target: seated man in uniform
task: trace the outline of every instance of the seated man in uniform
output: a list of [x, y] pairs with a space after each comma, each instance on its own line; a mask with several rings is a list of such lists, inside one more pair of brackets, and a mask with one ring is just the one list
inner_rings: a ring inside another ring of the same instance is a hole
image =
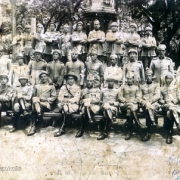
[[24, 75], [25, 76], [21, 75], [19, 78], [20, 85], [15, 88], [15, 90], [13, 100], [14, 117], [13, 120], [13, 128], [9, 131], [12, 132], [13, 132], [17, 130], [18, 128], [18, 121], [21, 115], [25, 117], [28, 115], [28, 111], [31, 107], [31, 100], [33, 92], [33, 88], [32, 86], [28, 84], [28, 77]]
[[97, 140], [101, 140], [105, 139], [108, 135], [108, 132], [114, 119], [117, 115], [119, 103], [118, 100], [118, 89], [116, 88], [114, 88], [114, 84], [115, 80], [113, 78], [109, 78], [107, 79], [108, 87], [101, 90], [102, 93], [101, 98], [103, 104], [102, 105], [102, 109], [104, 117], [104, 119], [105, 120], [101, 121], [101, 131], [97, 139]]
[[65, 134], [65, 130], [66, 118], [67, 115], [71, 115], [79, 110], [79, 102], [80, 98], [81, 90], [80, 86], [76, 84], [76, 83], [78, 79], [75, 73], [70, 73], [66, 75], [65, 74], [64, 78], [67, 82], [67, 84], [63, 85], [60, 90], [58, 98], [59, 104], [58, 103], [59, 109], [59, 111], [63, 113], [63, 121], [61, 127], [58, 132], [55, 132], [54, 137], [57, 137], [62, 135]]
[[121, 112], [122, 111], [126, 112], [127, 121], [128, 131], [126, 135], [125, 140], [129, 140], [131, 137], [132, 136], [133, 120], [134, 119], [136, 123], [139, 127], [143, 127], [143, 126], [140, 122], [137, 116], [138, 102], [137, 97], [138, 99], [138, 90], [139, 92], [138, 86], [134, 85], [134, 78], [133, 74], [129, 73], [126, 76], [127, 84], [125, 84], [121, 87], [118, 95], [120, 103]]
[[93, 85], [94, 77], [92, 74], [89, 74], [87, 77], [86, 83], [87, 87], [86, 88], [82, 90], [81, 94], [81, 98], [80, 103], [81, 107], [80, 109], [83, 117], [82, 118], [81, 127], [79, 131], [77, 132], [76, 137], [80, 137], [83, 136], [85, 130], [84, 129], [88, 122], [89, 121], [87, 120], [92, 121], [92, 119], [91, 115], [99, 114], [101, 110], [100, 101], [101, 100], [100, 95], [101, 97], [100, 89], [98, 87], [94, 87]]
[[154, 125], [155, 125], [155, 117], [156, 113], [158, 110], [160, 106], [158, 103], [158, 101], [160, 98], [160, 85], [157, 83], [153, 83], [152, 78], [152, 76], [153, 72], [149, 69], [147, 69], [145, 75], [146, 73], [146, 82], [145, 84], [140, 86], [139, 103], [143, 105], [143, 110], [146, 114], [146, 120], [147, 132], [145, 136], [143, 137], [142, 141], [148, 141], [151, 137], [151, 126]]
[[57, 97], [56, 92], [54, 85], [50, 85], [48, 81], [48, 79], [49, 77], [47, 72], [45, 71], [41, 71], [39, 75], [40, 83], [36, 85], [35, 84], [34, 91], [32, 101], [33, 105], [32, 106], [33, 113], [33, 117], [32, 119], [30, 131], [29, 130], [28, 136], [35, 134], [36, 130], [36, 118], [38, 118], [38, 121], [41, 122], [42, 122], [42, 113], [46, 111], [50, 111], [51, 110], [54, 103]]
[[177, 85], [175, 85], [171, 82], [173, 82], [173, 75], [169, 73], [165, 77], [165, 86], [161, 87], [161, 100], [158, 102], [162, 105], [161, 107], [164, 112], [165, 112], [165, 116], [167, 123], [166, 122], [167, 132], [168, 130], [167, 134], [166, 143], [171, 145], [172, 141], [173, 128], [174, 122], [177, 127], [178, 131], [180, 131], [179, 119], [180, 107], [180, 103], [179, 105], [180, 99], [180, 91]]
[[[0, 121], [1, 121], [1, 112], [4, 111], [11, 109], [12, 100], [13, 92], [13, 88], [9, 85], [8, 84], [8, 75], [6, 74], [1, 74], [0, 77]], [[1, 122], [0, 122], [0, 126], [1, 126]]]

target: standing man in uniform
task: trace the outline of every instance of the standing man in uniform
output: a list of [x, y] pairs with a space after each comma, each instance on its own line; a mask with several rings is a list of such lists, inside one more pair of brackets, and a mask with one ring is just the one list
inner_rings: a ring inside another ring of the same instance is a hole
[[123, 75], [124, 81], [126, 80], [126, 77], [129, 72], [132, 74], [133, 74], [134, 79], [134, 83], [135, 85], [142, 84], [145, 82], [145, 78], [143, 65], [141, 61], [137, 61], [137, 50], [133, 49], [130, 49], [128, 52], [129, 59], [130, 63], [129, 61], [126, 65], [125, 63]]
[[18, 25], [16, 29], [17, 29], [17, 33], [15, 37], [14, 37], [12, 42], [12, 46], [15, 46], [15, 55], [18, 53], [22, 53], [24, 51], [24, 47], [23, 42], [24, 42], [23, 37], [24, 39], [23, 30], [22, 26]]
[[164, 44], [160, 44], [157, 49], [158, 51], [158, 57], [153, 58], [151, 63], [150, 68], [151, 69], [153, 73], [153, 77], [155, 80], [155, 82], [160, 83], [160, 86], [163, 86], [165, 82], [164, 77], [165, 79], [165, 75], [171, 73], [173, 76], [174, 72], [174, 65], [173, 61], [169, 58], [165, 56], [166, 50], [166, 46]]
[[49, 75], [49, 76], [54, 84], [55, 87], [57, 91], [58, 88], [59, 90], [62, 85], [64, 77], [64, 72], [65, 66], [64, 68], [64, 63], [61, 62], [61, 51], [57, 49], [55, 49], [55, 51], [54, 49], [52, 53], [53, 59], [53, 61], [48, 63], [47, 67], [47, 71]]
[[28, 67], [25, 63], [24, 65], [24, 58], [23, 54], [19, 53], [15, 55], [17, 56], [15, 57], [18, 64], [13, 66], [12, 67], [10, 71], [10, 76], [9, 74], [10, 79], [10, 83], [15, 89], [15, 87], [20, 85], [19, 78], [19, 77], [23, 75], [27, 75], [28, 73]]
[[47, 62], [43, 59], [42, 58], [42, 53], [41, 49], [36, 49], [34, 53], [34, 57], [35, 59], [34, 61], [30, 61], [28, 65], [28, 73], [30, 82], [34, 87], [34, 85], [39, 83], [39, 74], [42, 70], [46, 71], [47, 67]]
[[31, 33], [31, 27], [30, 25], [26, 25], [25, 27], [24, 38], [23, 37], [24, 43], [23, 42], [24, 46], [24, 49], [25, 63], [28, 64], [30, 60], [30, 58], [33, 54], [33, 49], [32, 45], [33, 35]]
[[150, 27], [146, 27], [145, 30], [145, 34], [146, 36], [141, 39], [141, 43], [142, 49], [141, 55], [144, 68], [144, 69], [149, 68], [152, 58], [156, 56], [155, 47], [156, 49], [156, 41], [154, 37], [152, 37], [152, 28]]
[[81, 90], [80, 86], [76, 84], [77, 78], [76, 74], [72, 73], [70, 73], [66, 75], [65, 74], [64, 78], [67, 82], [67, 84], [63, 85], [60, 90], [58, 97], [59, 104], [58, 102], [59, 111], [63, 113], [63, 120], [60, 128], [58, 132], [55, 132], [54, 137], [57, 137], [62, 135], [65, 134], [65, 130], [66, 120], [67, 116], [71, 115], [76, 112], [77, 112], [79, 108], [79, 104], [81, 92]]
[[147, 69], [146, 72], [146, 82], [145, 84], [140, 86], [140, 93], [138, 98], [139, 103], [143, 106], [143, 111], [145, 112], [146, 116], [146, 120], [147, 132], [145, 136], [143, 137], [142, 141], [148, 141], [151, 137], [151, 127], [156, 124], [155, 119], [156, 114], [160, 106], [158, 102], [160, 98], [160, 87], [159, 83], [153, 83], [152, 76], [152, 71], [149, 69]]
[[118, 84], [115, 83], [114, 86], [118, 88], [120, 83], [121, 84], [122, 84], [123, 72], [121, 68], [122, 67], [118, 67], [117, 62], [118, 62], [118, 58], [116, 54], [111, 54], [110, 57], [110, 61], [111, 65], [110, 66], [105, 68], [104, 75], [104, 83], [105, 85], [108, 78], [112, 78], [117, 81]]
[[118, 100], [118, 89], [116, 88], [114, 88], [114, 81], [116, 81], [112, 78], [109, 78], [107, 79], [108, 87], [101, 90], [102, 109], [104, 118], [102, 122], [101, 120], [101, 131], [97, 139], [97, 140], [101, 140], [105, 139], [108, 135], [108, 133], [112, 123], [113, 123], [114, 119], [117, 115], [119, 103]]
[[83, 27], [83, 23], [80, 21], [78, 21], [76, 25], [76, 30], [77, 31], [73, 32], [72, 37], [72, 42], [73, 48], [77, 48], [78, 49], [79, 59], [83, 62], [85, 62], [86, 61], [87, 49], [86, 45], [87, 41], [87, 37], [86, 33], [82, 31]]
[[33, 49], [38, 49], [42, 52], [44, 51], [46, 43], [45, 45], [44, 40], [45, 36], [44, 33], [44, 29], [42, 24], [38, 23], [36, 29], [37, 32], [33, 35], [32, 45]]
[[4, 55], [3, 47], [1, 45], [0, 48], [0, 72], [2, 73], [3, 72], [7, 72], [8, 75], [9, 73], [11, 68], [12, 62], [11, 64], [11, 59], [6, 58]]
[[45, 54], [45, 58], [47, 62], [51, 62], [52, 60], [52, 54], [53, 50], [58, 49], [58, 44], [60, 35], [59, 32], [56, 32], [56, 24], [54, 23], [50, 23], [49, 28], [49, 32], [48, 30], [45, 34], [44, 41], [46, 44], [44, 54]]
[[28, 77], [25, 75], [21, 75], [18, 79], [20, 83], [20, 85], [18, 86], [16, 86], [13, 98], [13, 108], [14, 112], [13, 123], [13, 127], [10, 131], [10, 133], [14, 132], [15, 131], [20, 127], [18, 127], [20, 116], [20, 115], [24, 117], [24, 118], [28, 116], [26, 115], [29, 115], [28, 111], [30, 110], [31, 106], [31, 100], [33, 92], [33, 88], [32, 86], [28, 84]]
[[124, 53], [125, 58], [128, 57], [128, 53], [130, 49], [135, 49], [138, 53], [138, 49], [140, 44], [140, 37], [137, 33], [136, 31], [137, 29], [137, 25], [134, 23], [132, 23], [129, 25], [130, 29], [130, 34], [127, 35], [124, 40], [125, 50], [125, 55]]
[[129, 73], [126, 76], [127, 84], [125, 84], [120, 88], [118, 96], [119, 98], [121, 111], [124, 112], [126, 112], [127, 121], [128, 131], [126, 135], [125, 140], [129, 140], [132, 136], [133, 120], [134, 119], [136, 124], [140, 127], [144, 127], [143, 126], [140, 122], [138, 116], [137, 118], [138, 102], [138, 93], [139, 89], [138, 86], [134, 85], [134, 77], [132, 73], [131, 72], [127, 72]]
[[108, 60], [107, 63], [109, 65], [111, 64], [109, 58], [111, 53], [112, 54], [116, 54], [117, 56], [118, 61], [118, 65], [121, 67], [123, 66], [122, 61], [123, 52], [122, 48], [123, 42], [123, 36], [122, 32], [119, 32], [118, 30], [118, 26], [117, 22], [113, 22], [112, 24], [111, 22], [111, 30], [108, 31], [106, 35], [106, 41], [108, 44], [107, 50], [106, 52], [108, 56], [107, 59]]
[[42, 113], [46, 111], [50, 111], [55, 102], [57, 97], [56, 93], [56, 89], [55, 89], [54, 85], [50, 85], [48, 81], [48, 73], [45, 71], [41, 71], [39, 75], [40, 82], [38, 83], [40, 84], [35, 85], [34, 90], [32, 101], [33, 119], [32, 117], [31, 125], [30, 129], [28, 133], [28, 136], [34, 135], [36, 131], [36, 120], [37, 118], [40, 123], [44, 123], [42, 122], [43, 120]]
[[66, 75], [70, 73], [74, 73], [77, 77], [78, 79], [77, 81], [78, 85], [83, 86], [84, 83], [85, 69], [84, 63], [78, 59], [78, 51], [77, 49], [73, 49], [71, 53], [71, 55], [72, 61], [66, 63], [65, 66], [65, 72], [64, 74]]
[[94, 20], [94, 30], [90, 31], [88, 37], [88, 41], [90, 44], [89, 49], [89, 53], [91, 53], [91, 49], [97, 49], [97, 51], [98, 59], [102, 62], [104, 62], [104, 46], [105, 38], [105, 34], [104, 32], [100, 30], [100, 24], [99, 20], [95, 19], [97, 20]]
[[100, 89], [99, 87], [95, 87], [93, 86], [94, 80], [94, 76], [91, 74], [90, 73], [87, 77], [86, 82], [86, 88], [82, 90], [81, 94], [80, 105], [80, 109], [82, 116], [82, 120], [80, 130], [77, 132], [76, 137], [80, 137], [83, 136], [85, 129], [85, 128], [87, 125], [88, 121], [92, 122], [92, 115], [95, 115], [100, 113], [101, 111], [101, 107], [100, 103], [101, 99], [101, 94]]
[[103, 64], [102, 62], [98, 60], [98, 51], [96, 49], [92, 49], [90, 54], [91, 58], [91, 60], [90, 61], [86, 61], [85, 64], [85, 65], [87, 72], [87, 77], [90, 73], [91, 74], [94, 76], [94, 87], [100, 87], [104, 80], [103, 81], [104, 73], [104, 69]]
[[61, 38], [59, 40], [59, 49], [63, 50], [62, 51], [62, 61], [64, 64], [68, 61], [71, 61], [71, 35], [69, 31], [70, 31], [69, 27], [70, 28], [68, 24], [66, 24], [63, 26], [63, 30], [64, 30], [62, 35], [60, 36]]

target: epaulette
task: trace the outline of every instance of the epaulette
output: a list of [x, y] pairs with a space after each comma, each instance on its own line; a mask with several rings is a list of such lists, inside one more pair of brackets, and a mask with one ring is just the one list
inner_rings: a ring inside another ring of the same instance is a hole
[[166, 59], [172, 61], [172, 59], [168, 57], [165, 57]]

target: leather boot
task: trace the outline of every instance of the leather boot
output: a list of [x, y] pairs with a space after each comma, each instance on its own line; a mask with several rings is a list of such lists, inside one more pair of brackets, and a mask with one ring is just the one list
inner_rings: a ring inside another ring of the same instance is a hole
[[134, 111], [133, 112], [134, 119], [136, 123], [139, 127], [144, 128], [144, 125], [142, 124], [141, 123], [139, 120], [138, 116], [137, 118], [137, 113], [138, 112]]
[[151, 137], [151, 134], [147, 133], [142, 139], [142, 141], [149, 141]]
[[29, 131], [27, 135], [27, 136], [31, 136], [35, 134], [36, 132], [36, 127], [35, 126], [31, 126]]
[[167, 144], [172, 144], [173, 140], [172, 139], [172, 134], [170, 132], [167, 134], [166, 141]]
[[78, 137], [82, 137], [85, 131], [86, 130], [84, 130], [88, 122], [88, 118], [87, 115], [83, 115], [82, 117], [81, 126], [75, 137], [78, 138]]
[[64, 133], [65, 135], [65, 125], [66, 115], [63, 115], [63, 121], [60, 129], [58, 129], [60, 130], [54, 133], [54, 137], [58, 137], [63, 135]]
[[102, 140], [108, 137], [109, 121], [107, 118], [104, 120], [104, 127], [102, 131], [97, 138], [97, 140]]
[[18, 129], [19, 116], [19, 113], [15, 112], [14, 115], [13, 119], [12, 117], [13, 125], [12, 130], [11, 128], [9, 132], [11, 133], [14, 132]]

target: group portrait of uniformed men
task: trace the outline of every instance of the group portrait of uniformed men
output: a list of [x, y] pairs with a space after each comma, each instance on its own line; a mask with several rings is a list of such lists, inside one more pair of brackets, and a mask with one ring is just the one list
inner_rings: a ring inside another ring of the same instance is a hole
[[[43, 123], [43, 112], [61, 113], [60, 124], [59, 130], [55, 132], [54, 137], [61, 136], [66, 133], [66, 128], [67, 120], [74, 114], [80, 114], [80, 127], [75, 136], [82, 137], [87, 128], [89, 123], [95, 121], [97, 117], [101, 117], [99, 128], [100, 132], [96, 140], [102, 140], [107, 138], [112, 125], [117, 118], [119, 114], [124, 114], [126, 118], [126, 129], [125, 141], [132, 138], [134, 126], [146, 129], [146, 134], [142, 137], [142, 141], [147, 141], [151, 138], [152, 132], [152, 128], [157, 126], [158, 122], [157, 113], [163, 113], [165, 127], [167, 131], [166, 143], [171, 144], [174, 126], [180, 131], [179, 119], [180, 107], [180, 91], [178, 75], [175, 77], [173, 60], [165, 56], [166, 50], [166, 46], [162, 44], [157, 45], [155, 38], [152, 35], [152, 27], [146, 27], [144, 36], [140, 37], [137, 32], [137, 25], [131, 22], [129, 32], [124, 33], [118, 30], [118, 23], [112, 22], [109, 29], [106, 33], [100, 30], [100, 23], [97, 19], [93, 21], [94, 29], [90, 31], [88, 35], [83, 31], [83, 24], [81, 21], [77, 22], [75, 30], [71, 33], [68, 23], [62, 26], [61, 32], [56, 32], [56, 24], [50, 22], [49, 31], [43, 34], [43, 28], [42, 24], [37, 24], [36, 33], [31, 34], [31, 25], [26, 25], [24, 30], [21, 26], [17, 26], [17, 34], [12, 41], [12, 45], [15, 49], [14, 57], [15, 63], [5, 56], [5, 42], [2, 42], [0, 49], [0, 112], [10, 110], [14, 111], [12, 119], [13, 126], [10, 130], [11, 133], [19, 129], [19, 119], [30, 119], [30, 126], [27, 136], [35, 135], [37, 128], [37, 123]], [[139, 118], [139, 112], [145, 114], [146, 124], [142, 124]]]

